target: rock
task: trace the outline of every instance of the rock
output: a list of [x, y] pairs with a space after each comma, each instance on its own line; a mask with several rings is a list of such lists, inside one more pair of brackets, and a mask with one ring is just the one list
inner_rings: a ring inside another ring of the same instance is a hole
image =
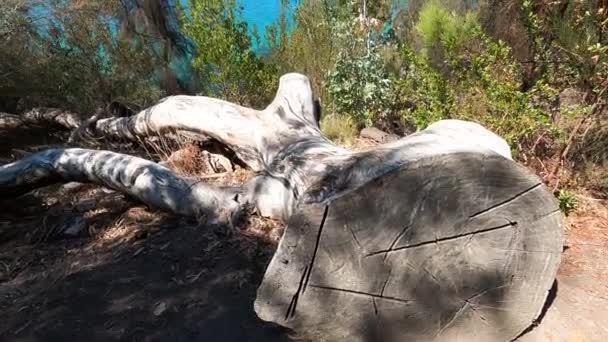
[[65, 229], [63, 233], [68, 236], [72, 236], [72, 237], [80, 235], [86, 229], [88, 225], [85, 219], [81, 217], [78, 217], [72, 221], [70, 225]]
[[155, 307], [153, 311], [153, 314], [156, 316], [160, 316], [166, 311], [168, 307], [166, 303], [164, 302], [159, 302]]
[[366, 128], [361, 130], [360, 135], [361, 138], [370, 139], [376, 141], [380, 143], [385, 143], [395, 141], [400, 138], [396, 135], [387, 133], [379, 129], [374, 127]]
[[82, 213], [95, 209], [97, 205], [97, 201], [92, 199], [88, 200], [84, 200], [80, 202], [77, 204], [75, 209], [79, 212]]
[[559, 98], [560, 108], [565, 109], [575, 109], [581, 107], [585, 105], [584, 101], [585, 93], [576, 89], [572, 88], [566, 88], [560, 93]]

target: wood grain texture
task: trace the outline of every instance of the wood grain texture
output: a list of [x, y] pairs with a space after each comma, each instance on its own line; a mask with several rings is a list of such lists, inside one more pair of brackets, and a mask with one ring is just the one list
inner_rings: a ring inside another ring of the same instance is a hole
[[371, 182], [355, 191], [324, 204], [301, 205], [293, 216], [259, 289], [255, 307], [260, 317], [286, 326], [315, 338], [331, 341], [509, 341], [527, 328], [538, 315], [556, 274], [562, 247], [561, 215], [552, 196], [536, 177], [509, 160], [498, 156], [483, 156], [473, 153], [457, 153], [420, 159]]

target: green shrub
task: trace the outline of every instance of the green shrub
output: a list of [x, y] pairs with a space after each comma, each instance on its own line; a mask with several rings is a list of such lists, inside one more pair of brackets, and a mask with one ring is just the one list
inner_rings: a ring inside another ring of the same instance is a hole
[[403, 51], [404, 69], [396, 83], [397, 98], [401, 100], [400, 104], [403, 117], [412, 122], [420, 129], [437, 120], [448, 118], [454, 118], [475, 121], [504, 137], [513, 148], [521, 150], [533, 144], [536, 137], [542, 134], [549, 137], [552, 133], [550, 115], [532, 102], [533, 97], [540, 98], [547, 97], [545, 84], [541, 82], [529, 91], [522, 91], [521, 66], [513, 59], [509, 46], [501, 41], [493, 40], [484, 33], [474, 14], [470, 13], [460, 16], [449, 12], [436, 1], [431, 1], [423, 6], [416, 27], [420, 39], [425, 47], [419, 54], [407, 46]]
[[253, 52], [247, 29], [247, 24], [241, 21], [240, 7], [235, 0], [194, 0], [189, 3], [188, 15], [182, 8], [182, 14], [180, 18], [183, 32], [194, 42], [197, 48], [192, 64], [196, 70], [203, 86], [202, 95], [218, 97], [245, 105], [260, 107], [266, 104], [271, 100], [276, 87], [277, 71], [275, 66], [267, 63]]
[[405, 120], [414, 123], [418, 129], [424, 129], [431, 123], [439, 120], [449, 118], [453, 107], [454, 101], [448, 82], [441, 74], [429, 66], [425, 58], [414, 53], [408, 46], [403, 48], [402, 55], [405, 66], [399, 79], [395, 80], [395, 88], [397, 103], [401, 110], [401, 114]]
[[567, 190], [561, 190], [559, 191], [558, 196], [559, 206], [562, 212], [566, 215], [568, 215], [578, 207], [578, 201], [575, 195], [571, 192]]
[[418, 21], [415, 28], [420, 35], [426, 48], [434, 48], [441, 47], [449, 51], [453, 50], [464, 41], [470, 38], [479, 27], [476, 17], [472, 12], [468, 13], [463, 17], [458, 16], [450, 12], [437, 1], [434, 0], [426, 3], [420, 12]]
[[383, 61], [375, 51], [361, 57], [354, 57], [343, 51], [339, 56], [334, 68], [328, 75], [326, 85], [337, 113], [350, 116], [357, 126], [371, 126], [380, 112], [391, 105], [392, 95], [392, 83], [385, 70]]
[[[157, 71], [167, 67], [166, 61], [162, 59], [154, 48], [158, 38], [140, 34], [123, 34], [120, 28], [114, 28], [108, 23], [109, 19], [119, 17], [123, 8], [118, 0], [78, 2], [70, 1], [48, 1], [49, 12], [42, 21], [31, 17], [32, 1], [6, 0], [0, 2], [0, 39], [4, 44], [0, 52], [0, 102], [3, 97], [19, 98], [22, 109], [38, 106], [57, 107], [90, 115], [96, 109], [117, 101], [136, 107], [145, 107], [155, 102], [163, 95], [156, 81]], [[44, 21], [48, 27], [42, 31], [37, 24]]]

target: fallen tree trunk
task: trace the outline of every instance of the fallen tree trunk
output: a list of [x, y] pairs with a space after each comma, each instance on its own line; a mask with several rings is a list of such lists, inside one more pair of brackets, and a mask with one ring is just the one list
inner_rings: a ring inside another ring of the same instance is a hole
[[52, 108], [34, 108], [20, 115], [17, 115], [5, 113], [0, 113], [0, 129], [13, 129], [28, 125], [43, 125], [48, 124], [70, 130], [75, 129], [81, 126], [82, 122], [81, 118], [77, 114], [70, 112]]
[[232, 223], [239, 216], [241, 207], [230, 194], [198, 182], [177, 176], [170, 170], [155, 163], [136, 157], [111, 152], [80, 149], [53, 149], [32, 155], [24, 159], [0, 167], [0, 198], [14, 197], [39, 187], [59, 182], [68, 182], [75, 181], [96, 183], [132, 196], [149, 205], [181, 215], [204, 218], [210, 222]]
[[[503, 140], [477, 124], [454, 120], [439, 121], [425, 130], [389, 144], [364, 151], [350, 151], [336, 145], [321, 134], [309, 80], [300, 74], [283, 75], [275, 101], [261, 112], [207, 97], [174, 96], [132, 117], [98, 120], [93, 130], [108, 137], [135, 139], [179, 130], [211, 137], [233, 150], [240, 159], [259, 174], [247, 182], [237, 196], [201, 185], [201, 193], [211, 193], [214, 201], [191, 195], [184, 180], [151, 163], [142, 168], [152, 175], [135, 192], [141, 200], [184, 215], [200, 206], [213, 213], [212, 206], [238, 212], [237, 207], [253, 204], [264, 215], [288, 220], [286, 232], [260, 286], [255, 306], [258, 316], [309, 335], [335, 341], [418, 340], [509, 340], [520, 334], [538, 315], [556, 273], [562, 246], [561, 217], [551, 194], [537, 178], [511, 160], [509, 147]], [[93, 152], [80, 150], [71, 157], [69, 149], [67, 158], [35, 158], [0, 168], [0, 189], [29, 189], [51, 178], [67, 159], [78, 171], [60, 173], [62, 179], [83, 177], [91, 181], [106, 183], [121, 191], [134, 191], [121, 182], [129, 177], [97, 165], [114, 165], [103, 158], [77, 158]], [[160, 179], [171, 195], [158, 199], [145, 190]], [[42, 174], [30, 165], [48, 165], [47, 159], [55, 160]], [[124, 162], [126, 174], [141, 175]], [[34, 175], [17, 181], [21, 174]], [[180, 201], [180, 191], [189, 196]], [[146, 161], [138, 160], [132, 165], [141, 165]], [[89, 168], [77, 169], [88, 162]]]

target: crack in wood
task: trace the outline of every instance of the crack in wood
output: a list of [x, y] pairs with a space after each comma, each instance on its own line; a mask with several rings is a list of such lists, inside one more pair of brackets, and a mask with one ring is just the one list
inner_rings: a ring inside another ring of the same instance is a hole
[[559, 208], [557, 208], [547, 213], [543, 214], [539, 215], [541, 216], [534, 217], [533, 223], [538, 221], [547, 217], [561, 212], [561, 209]]
[[308, 271], [307, 276], [306, 274], [304, 285], [302, 289], [302, 293], [304, 293], [308, 284], [310, 276], [311, 275], [314, 264], [316, 257], [322, 233], [328, 213], [329, 207], [329, 205], [326, 205], [324, 211], [320, 225], [318, 229], [315, 246], [313, 252], [309, 266], [307, 267]]
[[433, 281], [440, 287], [441, 287], [441, 284], [434, 274], [433, 274], [425, 267], [422, 268], [422, 269], [426, 274], [430, 276]]
[[499, 208], [529, 193], [542, 186], [542, 183], [538, 183], [531, 187], [505, 200], [495, 204], [487, 208], [473, 214], [468, 217], [470, 218], [474, 218], [482, 215]]
[[528, 250], [512, 248], [502, 248], [498, 247], [488, 246], [488, 248], [494, 249], [496, 250], [509, 252], [514, 251], [512, 252], [531, 253], [550, 254], [554, 254], [558, 255], [563, 253], [560, 251], [556, 251], [536, 250]]
[[373, 256], [380, 254], [390, 253], [408, 249], [427, 246], [427, 245], [456, 240], [480, 233], [485, 233], [493, 231], [512, 227], [517, 225], [517, 222], [509, 222], [509, 223], [494, 227], [488, 228], [466, 233], [448, 237], [434, 239], [434, 240], [417, 243], [400, 247], [387, 250], [382, 250], [370, 253], [366, 255], [366, 257]]
[[311, 284], [310, 287], [324, 290], [341, 292], [350, 294], [352, 295], [369, 297], [389, 301], [409, 304], [410, 303], [415, 302], [415, 300], [412, 300], [395, 297], [386, 296], [382, 296], [378, 294], [370, 293], [359, 291], [334, 287], [321, 285]]
[[375, 315], [378, 316], [378, 310], [376, 302], [376, 298], [372, 297], [372, 301]]
[[392, 273], [392, 269], [389, 269], [389, 272], [385, 281], [381, 289], [380, 295], [381, 297], [384, 296], [384, 292], [387, 285], [391, 277]]
[[504, 284], [495, 286], [490, 288], [484, 289], [475, 293], [465, 300], [463, 300], [470, 303], [471, 301], [472, 300], [477, 298], [485, 294], [490, 291], [501, 289], [507, 287], [511, 286], [509, 285], [511, 284]]
[[296, 292], [293, 296], [291, 301], [288, 307], [287, 311], [285, 315], [285, 320], [287, 320], [292, 317], [295, 316], [296, 309], [299, 297], [304, 281], [306, 275], [308, 270], [309, 266], [306, 266], [300, 280], [297, 291]]
[[355, 242], [359, 249], [363, 249], [363, 248], [355, 234], [355, 233], [350, 226], [351, 225], [345, 225], [350, 232]]
[[445, 330], [449, 328], [464, 311], [469, 305], [469, 301], [464, 301], [460, 308], [459, 309], [454, 315], [452, 318], [444, 327], [440, 328], [435, 336], [435, 338], [439, 337]]
[[400, 239], [406, 232], [410, 227], [409, 225], [407, 226], [405, 226], [402, 230], [395, 238], [392, 242], [388, 249], [387, 249], [385, 254], [383, 258], [383, 262], [385, 262], [388, 257], [389, 251], [393, 250], [395, 246]]
[[383, 261], [385, 262], [388, 257], [388, 251], [393, 250], [394, 248], [400, 240], [411, 227], [414, 223], [418, 214], [418, 213], [425, 203], [429, 193], [429, 189], [434, 185], [434, 180], [429, 180], [422, 185], [419, 189], [422, 194], [417, 200], [410, 214], [408, 223], [396, 237], [395, 237], [387, 250], [387, 252], [384, 256]]
[[486, 317], [481, 314], [477, 309], [476, 310], [472, 304], [470, 307], [470, 308], [480, 319], [486, 326], [491, 327], [491, 326]]

